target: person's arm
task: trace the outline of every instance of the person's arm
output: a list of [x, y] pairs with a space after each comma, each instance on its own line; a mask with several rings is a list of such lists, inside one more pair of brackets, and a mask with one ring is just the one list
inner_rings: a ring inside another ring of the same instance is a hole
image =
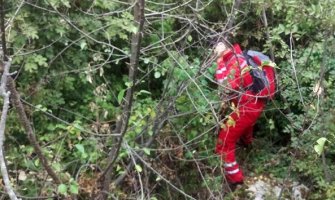
[[218, 65], [216, 73], [216, 79], [219, 84], [222, 84], [227, 87], [230, 91], [234, 91], [239, 90], [242, 81], [241, 80], [241, 64], [247, 65], [246, 64], [244, 58], [236, 57], [227, 62], [222, 61], [218, 63]]

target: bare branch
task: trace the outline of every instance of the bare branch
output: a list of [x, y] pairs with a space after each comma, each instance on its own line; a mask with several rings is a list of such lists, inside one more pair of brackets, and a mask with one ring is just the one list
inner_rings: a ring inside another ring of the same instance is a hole
[[100, 177], [99, 180], [100, 184], [100, 188], [102, 189], [100, 194], [98, 194], [97, 199], [107, 199], [106, 195], [104, 191], [108, 191], [111, 180], [112, 167], [119, 155], [119, 151], [120, 151], [123, 138], [127, 130], [128, 126], [129, 119], [132, 107], [133, 98], [136, 82], [136, 78], [138, 69], [140, 52], [142, 36], [143, 35], [144, 17], [145, 0], [137, 0], [134, 9], [134, 17], [135, 23], [138, 27], [138, 31], [132, 35], [131, 48], [129, 75], [128, 76], [132, 84], [128, 89], [125, 97], [123, 103], [123, 111], [117, 122], [115, 132], [121, 134], [119, 141], [115, 149], [112, 150], [109, 154], [109, 163], [107, 167]]
[[[14, 80], [9, 76], [8, 79], [8, 88], [10, 92], [11, 96], [11, 102], [18, 112], [19, 119], [28, 135], [29, 140], [33, 146], [36, 153], [41, 161], [42, 164], [50, 176], [52, 177], [56, 184], [60, 184], [61, 182], [60, 180], [52, 168], [51, 168], [49, 163], [46, 158], [43, 154], [42, 150], [37, 140], [33, 130], [22, 103], [20, 100], [20, 96], [16, 89]], [[2, 35], [1, 39], [2, 41], [3, 57], [6, 62], [7, 60], [7, 56], [6, 39], [4, 23], [5, 19], [4, 12], [4, 2], [5, 1], [1, 0], [1, 29]], [[6, 75], [4, 72], [7, 78], [8, 74], [8, 71]]]
[[0, 128], [0, 159], [1, 171], [2, 175], [5, 185], [5, 189], [9, 196], [11, 200], [17, 200], [16, 194], [15, 194], [11, 185], [7, 169], [5, 160], [5, 156], [3, 152], [3, 145], [5, 138], [5, 131], [7, 115], [8, 110], [9, 106], [9, 100], [10, 92], [7, 91], [6, 86], [7, 81], [7, 77], [9, 73], [9, 69], [11, 64], [10, 62], [6, 62], [4, 65], [4, 69], [1, 80], [0, 93], [0, 94], [4, 99], [3, 107], [1, 115]]
[[28, 136], [28, 138], [35, 151], [43, 166], [55, 182], [55, 183], [60, 185], [61, 181], [55, 172], [51, 167], [48, 160], [47, 159], [44, 155], [42, 149], [39, 144], [35, 135], [32, 127], [26, 113], [23, 105], [20, 99], [20, 95], [16, 89], [14, 80], [10, 77], [9, 76], [8, 83], [9, 90], [11, 93], [11, 101], [13, 105], [16, 109], [18, 113], [19, 119], [19, 120], [23, 126]]
[[[109, 43], [104, 42], [97, 39], [92, 36], [91, 37], [91, 33], [87, 33], [83, 30], [81, 29], [76, 25], [66, 16], [61, 13], [57, 9], [53, 7], [53, 8], [57, 14], [61, 17], [71, 26], [82, 34], [87, 38], [93, 41], [98, 44], [105, 45], [112, 48], [126, 55], [128, 54], [123, 50]], [[98, 30], [96, 30], [92, 32], [96, 32]]]
[[[11, 200], [17, 200], [16, 194], [14, 193], [9, 177], [5, 160], [5, 156], [3, 152], [3, 145], [5, 138], [5, 132], [7, 115], [9, 107], [9, 102], [10, 92], [6, 90], [8, 89], [6, 88], [7, 82], [7, 76], [9, 76], [9, 69], [11, 65], [11, 61], [3, 63], [1, 59], [0, 64], [0, 66], [2, 74], [1, 81], [0, 90], [0, 94], [3, 98], [4, 99], [3, 103], [3, 107], [1, 115], [0, 128], [0, 162], [1, 172], [5, 185], [5, 189], [9, 196]], [[0, 0], [0, 17], [1, 25], [0, 23], [1, 32], [2, 50], [3, 50], [0, 54], [2, 53], [3, 60], [6, 61], [8, 60], [6, 56], [6, 48], [5, 25], [5, 16], [4, 1]]]
[[292, 68], [292, 69], [296, 83], [300, 97], [301, 102], [304, 107], [305, 105], [305, 104], [301, 89], [297, 74], [296, 66], [295, 65], [295, 61], [293, 55], [293, 36], [291, 32], [290, 34], [290, 60]]
[[150, 164], [145, 161], [136, 151], [132, 150], [133, 155], [143, 163], [147, 167], [158, 176], [163, 180], [169, 185], [177, 191], [182, 194], [186, 197], [190, 199], [195, 199], [195, 198], [187, 194], [183, 191], [181, 190], [168, 180], [164, 177], [156, 170], [150, 166]]
[[[234, 3], [233, 7], [226, 26], [224, 30], [228, 30], [232, 29], [233, 25], [234, 26], [236, 18], [236, 14], [235, 11], [237, 11], [239, 9], [242, 2], [242, 0], [235, 0]], [[228, 37], [229, 39], [229, 33], [228, 31], [225, 35], [229, 41]]]

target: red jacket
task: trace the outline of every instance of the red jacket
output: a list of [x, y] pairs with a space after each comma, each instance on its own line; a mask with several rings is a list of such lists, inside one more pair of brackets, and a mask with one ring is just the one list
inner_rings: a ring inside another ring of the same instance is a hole
[[242, 88], [246, 88], [252, 84], [252, 78], [250, 74], [251, 73], [243, 73], [242, 75], [243, 68], [247, 67], [247, 63], [242, 54], [242, 52], [239, 45], [235, 43], [233, 50], [231, 50], [227, 53], [223, 55], [219, 62], [216, 64], [218, 64], [216, 72], [216, 80], [220, 83], [227, 81], [228, 85], [227, 86], [231, 89], [236, 91], [240, 91]]
[[[249, 70], [243, 71], [244, 68], [248, 66], [246, 61], [242, 54], [241, 48], [238, 44], [234, 44], [232, 50], [225, 54], [218, 60], [216, 73], [215, 76], [217, 82], [221, 84], [224, 83], [224, 86], [229, 87], [224, 89], [226, 89], [230, 92], [236, 91], [241, 92], [252, 84], [252, 77], [248, 71]], [[248, 96], [253, 95], [251, 91], [245, 91], [243, 96]], [[246, 97], [242, 98], [245, 99]]]
[[[242, 53], [240, 46], [237, 44], [233, 45], [233, 49], [226, 53], [220, 58], [218, 60], [216, 73], [215, 77], [218, 83], [224, 85], [229, 92], [243, 92], [240, 101], [250, 101], [250, 98], [262, 97], [266, 97], [273, 98], [275, 91], [275, 77], [273, 67], [269, 66], [263, 66], [263, 69], [265, 72], [269, 82], [269, 87], [262, 90], [257, 94], [254, 93], [247, 89], [247, 88], [251, 86], [253, 82], [253, 78], [246, 67], [248, 66], [246, 61]], [[252, 58], [258, 65], [262, 64], [261, 60], [256, 56]]]

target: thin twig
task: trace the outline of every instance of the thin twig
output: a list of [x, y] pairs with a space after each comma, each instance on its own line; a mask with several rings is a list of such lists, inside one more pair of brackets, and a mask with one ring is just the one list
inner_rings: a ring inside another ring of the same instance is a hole
[[293, 56], [293, 35], [291, 31], [290, 36], [290, 60], [294, 75], [296, 83], [300, 97], [301, 102], [305, 108], [305, 105], [303, 97], [301, 90], [299, 81], [297, 75], [296, 67], [295, 66], [295, 62]]
[[187, 194], [183, 191], [181, 190], [168, 180], [164, 177], [156, 170], [150, 166], [150, 164], [145, 161], [136, 151], [132, 150], [134, 156], [138, 158], [145, 166], [146, 164], [146, 167], [152, 171], [163, 180], [169, 185], [177, 191], [186, 197], [190, 198], [191, 199], [195, 199], [195, 198]]

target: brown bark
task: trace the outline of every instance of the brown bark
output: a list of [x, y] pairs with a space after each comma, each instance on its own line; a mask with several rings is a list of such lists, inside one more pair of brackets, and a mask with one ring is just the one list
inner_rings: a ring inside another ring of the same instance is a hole
[[[56, 184], [60, 184], [61, 182], [59, 178], [54, 171], [50, 166], [49, 162], [43, 154], [42, 150], [37, 140], [29, 120], [26, 113], [23, 105], [20, 99], [20, 96], [15, 86], [15, 82], [9, 75], [7, 85], [8, 83], [8, 89], [10, 92], [10, 100], [13, 106], [14, 106], [18, 113], [19, 120], [27, 134], [28, 138], [34, 149], [43, 166], [46, 170], [47, 172], [52, 178]], [[5, 22], [4, 3], [6, 3], [2, 0], [0, 1], [1, 9], [1, 33], [2, 47], [4, 60], [6, 61], [8, 60], [7, 55], [6, 42], [5, 29], [4, 20]]]
[[[9, 73], [9, 69], [11, 64], [10, 62], [6, 62], [3, 68], [5, 70], [2, 72], [0, 90], [0, 94], [3, 98], [3, 108], [1, 113], [0, 128], [0, 170], [1, 172], [5, 190], [11, 200], [16, 200], [18, 199], [11, 185], [11, 183], [8, 172], [6, 164], [6, 160], [5, 155], [3, 149], [3, 147], [5, 139], [5, 135], [6, 123], [7, 115], [9, 107], [9, 100], [10, 94], [7, 90], [7, 77]], [[0, 60], [0, 62], [0, 67], [2, 64]]]
[[133, 98], [136, 81], [136, 77], [138, 69], [141, 44], [142, 34], [144, 22], [144, 14], [145, 0], [137, 0], [137, 1], [134, 7], [134, 22], [138, 30], [137, 32], [132, 35], [131, 44], [131, 52], [130, 59], [129, 72], [128, 77], [132, 84], [127, 90], [126, 95], [123, 101], [123, 111], [116, 125], [115, 133], [120, 134], [116, 147], [111, 150], [108, 157], [108, 165], [104, 171], [99, 178], [98, 181], [99, 192], [95, 198], [95, 199], [100, 200], [105, 200], [108, 196], [109, 186], [111, 182], [112, 169], [114, 164], [118, 157], [119, 152], [121, 148], [122, 144], [123, 137], [125, 136], [128, 126], [129, 119], [132, 107]]
[[229, 41], [231, 36], [229, 30], [231, 30], [235, 24], [236, 16], [236, 15], [235, 11], [239, 10], [240, 6], [241, 6], [242, 0], [235, 0], [234, 3], [232, 14], [229, 18], [227, 23], [226, 30], [228, 30], [228, 32], [226, 32], [225, 37], [226, 40]]
[[11, 99], [10, 99], [12, 104], [18, 113], [19, 120], [23, 127], [27, 135], [30, 142], [34, 149], [34, 150], [38, 157], [41, 162], [42, 166], [44, 167], [47, 172], [52, 178], [56, 184], [60, 184], [62, 182], [61, 181], [57, 175], [51, 167], [48, 161], [44, 155], [40, 146], [37, 140], [31, 125], [26, 113], [23, 105], [20, 99], [20, 95], [16, 89], [14, 80], [10, 77], [8, 79], [8, 88], [11, 93]]

